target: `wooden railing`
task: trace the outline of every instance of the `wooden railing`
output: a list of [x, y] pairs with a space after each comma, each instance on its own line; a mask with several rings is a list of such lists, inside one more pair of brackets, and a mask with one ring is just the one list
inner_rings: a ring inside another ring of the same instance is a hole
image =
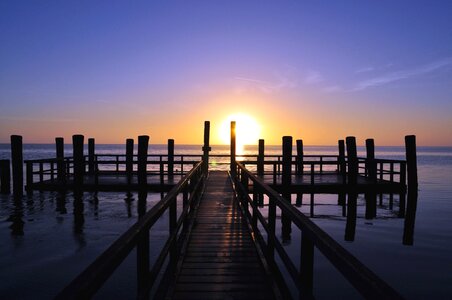
[[[101, 287], [130, 253], [133, 249], [137, 248], [137, 298], [142, 299], [148, 298], [151, 289], [158, 278], [163, 266], [169, 256], [169, 262], [165, 272], [167, 277], [171, 273], [178, 259], [182, 244], [190, 227], [189, 222], [192, 216], [194, 208], [201, 196], [205, 182], [205, 173], [203, 173], [202, 162], [198, 162], [188, 173], [163, 199], [156, 204], [122, 235], [88, 267], [57, 295], [56, 299], [84, 299], [91, 298]], [[169, 214], [169, 236], [155, 262], [150, 266], [149, 248], [150, 246], [149, 235], [152, 227], [167, 210]], [[178, 218], [177, 207], [178, 195], [182, 194], [183, 208]]]
[[[298, 290], [300, 297], [313, 298], [313, 280], [314, 246], [318, 249], [345, 277], [366, 299], [401, 299], [399, 294], [364, 265], [301, 212], [291, 205], [290, 201], [283, 198], [260, 179], [248, 170], [240, 163], [236, 163], [235, 176], [235, 186], [242, 208], [254, 231], [254, 235], [259, 243], [269, 264], [273, 266], [280, 283], [287, 285], [287, 281], [276, 266], [275, 255], [277, 254]], [[294, 224], [301, 232], [301, 242], [300, 267], [295, 265], [276, 236], [276, 210], [277, 206], [281, 211], [282, 216]], [[268, 215], [264, 216], [259, 209], [258, 200], [262, 195], [266, 195], [269, 201], [268, 210]], [[266, 234], [266, 241], [258, 228], [262, 227]], [[249, 195], [250, 182], [253, 187], [253, 197]]]

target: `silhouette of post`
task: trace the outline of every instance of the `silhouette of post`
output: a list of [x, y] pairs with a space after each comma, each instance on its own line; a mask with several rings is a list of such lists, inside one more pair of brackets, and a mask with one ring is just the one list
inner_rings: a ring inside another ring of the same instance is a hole
[[[374, 184], [376, 183], [377, 177], [375, 157], [375, 148], [373, 139], [366, 139], [366, 172], [367, 176], [372, 182]], [[376, 216], [376, 194], [373, 188], [365, 193], [366, 205], [366, 210], [365, 215], [366, 219], [370, 219]]]
[[356, 141], [355, 137], [346, 137], [347, 158], [348, 166], [347, 179], [348, 177], [348, 190], [347, 213], [345, 240], [348, 241], [353, 241], [355, 236], [356, 221], [357, 197], [357, 190], [356, 188], [358, 172], [358, 161], [357, 156]]
[[149, 136], [145, 135], [143, 135], [138, 137], [138, 183], [141, 189], [145, 188], [146, 184], [147, 184], [147, 156], [149, 140]]
[[65, 172], [64, 153], [64, 138], [60, 137], [56, 137], [55, 140], [56, 151], [57, 165], [57, 179], [60, 181], [65, 181]]
[[230, 144], [230, 156], [231, 154], [230, 161], [230, 170], [232, 175], [235, 176], [236, 170], [236, 123], [235, 121], [231, 121], [230, 126], [230, 136], [231, 139]]
[[10, 192], [10, 182], [11, 178], [10, 173], [10, 160], [5, 159], [1, 159], [3, 160], [0, 160], [0, 193], [5, 194], [9, 194]]
[[418, 185], [417, 166], [416, 143], [416, 139], [415, 135], [409, 135], [405, 137], [406, 157], [407, 165], [408, 189], [416, 189], [417, 191]]
[[128, 185], [130, 185], [132, 181], [133, 167], [133, 158], [134, 144], [134, 140], [129, 138], [130, 139], [126, 139], [126, 169], [127, 181]]
[[73, 141], [73, 148], [74, 170], [74, 185], [77, 187], [81, 187], [83, 184], [83, 178], [85, 169], [84, 146], [84, 136], [82, 135], [73, 135], [72, 139]]
[[347, 154], [348, 170], [347, 174], [349, 184], [356, 185], [357, 181], [358, 171], [358, 163], [356, 145], [356, 141], [355, 137], [347, 137], [346, 140]]
[[168, 164], [167, 168], [168, 174], [168, 178], [169, 180], [173, 180], [174, 176], [174, 139], [168, 139], [167, 152], [168, 150], [167, 156], [168, 154]]
[[[346, 185], [346, 173], [345, 152], [345, 144], [344, 140], [338, 140], [338, 162], [337, 169], [339, 174], [342, 178], [342, 183]], [[339, 192], [338, 195], [338, 205], [342, 205], [345, 209], [346, 198], [346, 196], [345, 192]], [[345, 212], [344, 215], [345, 217]]]
[[95, 172], [95, 139], [93, 138], [88, 138], [88, 168], [89, 174], [94, 174]]
[[[282, 192], [283, 190], [282, 197], [291, 204], [291, 195], [290, 191], [292, 167], [292, 136], [284, 136], [282, 139], [282, 155], [283, 153], [282, 162]], [[282, 222], [282, 236], [283, 240], [290, 240], [291, 228], [291, 224], [290, 220], [283, 211], [281, 216]]]
[[22, 136], [16, 135], [11, 135], [11, 154], [12, 166], [13, 188], [13, 194], [17, 196], [23, 195], [23, 153]]
[[[297, 175], [302, 176], [303, 176], [304, 166], [304, 160], [303, 155], [304, 157], [303, 145], [303, 141], [300, 139], [298, 139], [297, 141], [296, 139], [297, 159], [297, 166], [296, 171], [297, 169]], [[296, 206], [301, 206], [302, 204], [303, 194], [301, 193], [297, 193], [296, 200]]]
[[207, 176], [209, 165], [209, 152], [211, 151], [210, 142], [210, 121], [205, 121], [204, 126], [204, 144], [202, 148], [203, 154], [203, 171]]
[[[264, 139], [259, 139], [258, 143], [258, 147], [257, 168], [257, 176], [262, 177], [264, 176], [264, 169], [265, 149], [265, 143]], [[259, 206], [263, 207], [264, 203], [264, 195], [257, 190], [255, 192], [256, 201]], [[257, 189], [257, 185], [253, 188]]]

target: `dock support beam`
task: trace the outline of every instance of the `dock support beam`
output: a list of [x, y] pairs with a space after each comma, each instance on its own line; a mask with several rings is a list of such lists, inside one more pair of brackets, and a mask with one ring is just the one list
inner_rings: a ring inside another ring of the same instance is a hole
[[[297, 166], [296, 171], [297, 169], [297, 175], [302, 176], [303, 176], [304, 168], [304, 158], [303, 141], [300, 139], [298, 139], [297, 141], [296, 139], [297, 159]], [[301, 193], [297, 193], [296, 200], [296, 206], [301, 206], [302, 204], [303, 194]]]
[[73, 148], [74, 170], [74, 185], [77, 187], [81, 187], [83, 184], [83, 179], [85, 168], [84, 149], [84, 136], [82, 135], [73, 135], [72, 139], [73, 141]]
[[64, 138], [62, 137], [56, 137], [55, 140], [56, 151], [57, 165], [57, 177], [58, 181], [65, 181], [66, 176], [65, 173], [64, 153]]
[[229, 137], [231, 138], [230, 145], [230, 156], [231, 154], [230, 161], [230, 170], [232, 175], [235, 176], [236, 170], [236, 126], [236, 122], [235, 121], [231, 121], [230, 125], [230, 132], [231, 136]]
[[168, 163], [167, 167], [168, 175], [168, 180], [173, 180], [174, 176], [174, 139], [168, 139], [167, 152], [168, 150], [167, 156], [168, 154]]
[[128, 185], [130, 185], [132, 181], [133, 167], [133, 158], [134, 144], [134, 140], [132, 139], [126, 139], [126, 169], [127, 181]]
[[[416, 147], [416, 138], [413, 134], [405, 137], [406, 155], [407, 168], [408, 188], [408, 192], [406, 210], [405, 222], [403, 238], [403, 245], [413, 245], [414, 225], [417, 206], [418, 192], [417, 160]], [[400, 205], [400, 212], [402, 209], [402, 205]]]
[[203, 163], [204, 161], [203, 170], [204, 173], [207, 177], [209, 166], [209, 152], [211, 151], [210, 142], [210, 121], [205, 121], [204, 126], [204, 144], [202, 149], [203, 153]]
[[349, 187], [348, 191], [347, 212], [345, 239], [347, 241], [353, 241], [355, 237], [356, 224], [357, 202], [357, 192], [356, 188], [358, 172], [358, 161], [357, 156], [356, 141], [355, 137], [347, 137], [346, 140], [347, 153], [348, 169], [348, 183]]
[[149, 136], [145, 135], [143, 135], [138, 137], [138, 183], [140, 187], [140, 189], [144, 189], [146, 187], [147, 181], [147, 157], [149, 140]]
[[93, 138], [88, 138], [88, 168], [89, 174], [94, 174], [95, 172], [95, 139]]
[[22, 136], [16, 135], [11, 135], [11, 152], [12, 166], [13, 188], [13, 193], [15, 196], [19, 196], [23, 195], [23, 153]]
[[0, 193], [5, 194], [9, 194], [10, 192], [10, 182], [11, 178], [10, 171], [10, 160], [6, 159], [2, 159], [1, 161], [0, 159]]
[[[292, 167], [292, 136], [284, 136], [282, 139], [282, 152], [283, 156], [282, 161], [282, 191], [283, 189], [282, 197], [291, 204], [291, 195], [290, 191]], [[291, 223], [290, 219], [283, 212], [281, 217], [282, 223], [282, 237], [283, 241], [287, 241], [291, 239]]]
[[[375, 147], [373, 139], [366, 139], [366, 173], [367, 177], [371, 180], [373, 184], [376, 184], [377, 177], [375, 157]], [[371, 219], [376, 217], [376, 192], [372, 189], [365, 193], [366, 205], [365, 219]]]

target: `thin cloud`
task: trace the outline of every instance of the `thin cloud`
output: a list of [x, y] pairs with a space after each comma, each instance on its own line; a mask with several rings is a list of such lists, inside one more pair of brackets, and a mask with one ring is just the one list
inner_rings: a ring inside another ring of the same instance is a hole
[[403, 70], [391, 73], [385, 75], [360, 82], [353, 90], [356, 91], [365, 90], [365, 89], [379, 86], [414, 77], [434, 72], [445, 67], [452, 65], [452, 57], [450, 57], [445, 59], [438, 61], [425, 65], [412, 69], [407, 70]]
[[323, 90], [325, 93], [329, 93], [338, 92], [343, 90], [341, 86], [337, 85], [331, 85], [333, 86], [328, 86], [323, 89]]
[[365, 73], [374, 71], [376, 69], [373, 67], [364, 67], [366, 68], [362, 68], [355, 71], [355, 73], [359, 74], [360, 73]]
[[279, 75], [278, 76], [278, 81], [274, 82], [265, 81], [252, 78], [244, 77], [235, 77], [235, 80], [244, 81], [244, 82], [248, 82], [254, 85], [262, 91], [266, 93], [271, 93], [277, 91], [279, 91], [284, 88], [292, 88], [297, 86], [297, 83], [283, 76]]
[[306, 76], [305, 81], [306, 84], [314, 84], [319, 83], [323, 81], [324, 81], [324, 79], [320, 72], [316, 71], [312, 71]]

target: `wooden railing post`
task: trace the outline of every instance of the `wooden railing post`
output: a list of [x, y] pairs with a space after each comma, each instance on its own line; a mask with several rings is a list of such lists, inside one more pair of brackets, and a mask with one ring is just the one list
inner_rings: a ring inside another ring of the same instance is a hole
[[342, 175], [344, 185], [346, 182], [346, 170], [345, 151], [345, 144], [344, 140], [339, 140], [338, 143], [338, 163], [339, 167], [338, 170]]
[[168, 163], [167, 167], [168, 175], [168, 180], [171, 180], [171, 182], [174, 178], [174, 139], [168, 139], [167, 152], [167, 157]]
[[[303, 176], [304, 166], [304, 158], [303, 141], [300, 139], [296, 140], [297, 157], [296, 162], [297, 160], [297, 165], [296, 169], [298, 177], [299, 176]], [[301, 206], [302, 204], [303, 194], [301, 193], [297, 193], [296, 198], [296, 206]]]
[[6, 159], [2, 159], [1, 161], [0, 159], [0, 193], [5, 194], [9, 194], [10, 192], [10, 182], [11, 178], [10, 171], [10, 160]]
[[134, 144], [134, 140], [129, 138], [130, 139], [126, 139], [126, 168], [127, 182], [129, 186], [130, 186], [132, 182], [133, 170], [133, 158]]
[[231, 121], [230, 126], [230, 171], [232, 176], [235, 176], [236, 170], [236, 123], [235, 121]]
[[[375, 148], [373, 139], [366, 139], [366, 174], [367, 178], [371, 180], [375, 184], [377, 179], [377, 175], [375, 157]], [[374, 190], [370, 190], [365, 193], [366, 205], [365, 219], [370, 219], [376, 217], [376, 194]]]
[[138, 137], [138, 182], [140, 189], [144, 189], [146, 187], [147, 183], [147, 158], [148, 152], [149, 136], [145, 135], [143, 135]]
[[22, 136], [16, 135], [11, 135], [11, 154], [12, 166], [13, 188], [13, 194], [17, 196], [23, 195], [23, 153]]
[[90, 175], [94, 174], [95, 170], [95, 139], [93, 138], [88, 138], [88, 171]]
[[[290, 191], [292, 171], [292, 136], [284, 136], [282, 139], [282, 152], [283, 156], [282, 167], [282, 197], [291, 204], [291, 195]], [[281, 213], [282, 231], [282, 236], [283, 240], [291, 240], [291, 222], [289, 217], [283, 212]]]
[[74, 185], [77, 187], [81, 187], [83, 184], [83, 179], [85, 168], [85, 162], [83, 150], [84, 146], [84, 136], [82, 135], [73, 135], [72, 139], [73, 141], [73, 149], [74, 171]]
[[261, 177], [264, 175], [264, 165], [265, 147], [265, 143], [264, 139], [259, 139], [258, 146], [257, 168], [257, 174], [260, 178]]
[[59, 137], [55, 138], [56, 151], [57, 165], [57, 178], [59, 181], [64, 182], [66, 178], [66, 172], [64, 158], [64, 138], [62, 137]]
[[210, 142], [210, 121], [205, 121], [204, 126], [204, 144], [202, 148], [203, 154], [203, 172], [207, 177], [209, 165], [209, 152], [211, 151]]

